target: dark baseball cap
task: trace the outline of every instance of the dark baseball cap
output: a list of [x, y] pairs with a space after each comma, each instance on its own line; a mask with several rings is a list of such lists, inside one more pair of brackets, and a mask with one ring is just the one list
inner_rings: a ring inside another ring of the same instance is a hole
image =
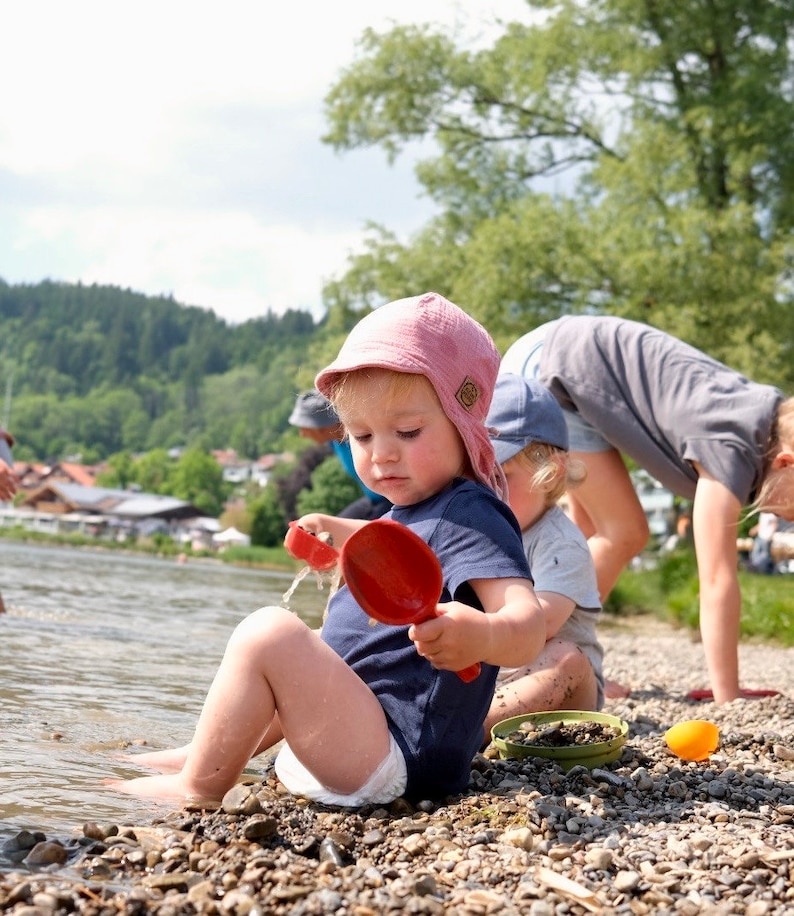
[[291, 425], [301, 428], [322, 429], [338, 425], [340, 421], [330, 401], [315, 388], [298, 395], [292, 412], [288, 421]]

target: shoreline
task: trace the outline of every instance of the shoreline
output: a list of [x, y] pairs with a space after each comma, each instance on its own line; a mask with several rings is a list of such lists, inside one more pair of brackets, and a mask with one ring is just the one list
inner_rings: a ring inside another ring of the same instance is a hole
[[[739, 647], [745, 687], [776, 687], [781, 696], [716, 705], [686, 700], [686, 691], [706, 684], [697, 635], [644, 616], [630, 620], [606, 618], [601, 630], [609, 675], [631, 686], [629, 698], [608, 701], [603, 709], [629, 722], [629, 739], [620, 760], [592, 771], [578, 767], [566, 773], [553, 761], [491, 759], [491, 751], [474, 759], [470, 791], [443, 804], [394, 802], [387, 808], [333, 809], [288, 796], [266, 765], [259, 776], [246, 775], [216, 812], [178, 810], [146, 826], [92, 825], [89, 811], [81, 835], [65, 843], [51, 837], [37, 855], [54, 857], [50, 866], [34, 866], [28, 859], [0, 870], [0, 910], [31, 916], [56, 912], [101, 913], [311, 913], [344, 912], [364, 916], [402, 909], [417, 913], [553, 915], [564, 904], [568, 913], [746, 913], [752, 916], [777, 913], [794, 906], [794, 674], [787, 649], [751, 641]], [[705, 762], [687, 764], [666, 749], [662, 734], [671, 725], [688, 718], [708, 718], [721, 726], [721, 747]]]

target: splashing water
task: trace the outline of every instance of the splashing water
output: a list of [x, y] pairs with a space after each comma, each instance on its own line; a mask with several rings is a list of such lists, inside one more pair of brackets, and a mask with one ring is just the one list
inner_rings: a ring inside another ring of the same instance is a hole
[[299, 583], [308, 575], [311, 570], [311, 567], [307, 565], [300, 569], [296, 574], [289, 588], [282, 596], [282, 607], [289, 610], [289, 602]]
[[[289, 602], [299, 583], [311, 572], [313, 572], [317, 583], [318, 590], [322, 591], [327, 582], [329, 586], [328, 603], [339, 588], [341, 576], [341, 572], [338, 565], [327, 571], [314, 570], [308, 565], [301, 568], [296, 574], [291, 585], [282, 597], [282, 602], [281, 606], [289, 610]], [[327, 606], [322, 618], [323, 620], [327, 614]]]

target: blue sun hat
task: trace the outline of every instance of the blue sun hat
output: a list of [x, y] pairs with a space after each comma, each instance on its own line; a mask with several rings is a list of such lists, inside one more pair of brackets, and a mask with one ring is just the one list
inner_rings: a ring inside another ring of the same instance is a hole
[[569, 448], [568, 431], [563, 412], [553, 395], [540, 383], [515, 374], [505, 373], [499, 376], [496, 383], [487, 421], [497, 460], [502, 464], [517, 454], [532, 442], [546, 443], [567, 452]]

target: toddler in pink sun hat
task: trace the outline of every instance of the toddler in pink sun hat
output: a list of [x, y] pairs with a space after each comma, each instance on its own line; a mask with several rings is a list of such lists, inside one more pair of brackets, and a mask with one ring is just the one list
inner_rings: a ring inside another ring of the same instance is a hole
[[[443, 798], [468, 788], [472, 759], [479, 749], [499, 666], [518, 666], [534, 658], [544, 646], [546, 626], [533, 588], [516, 518], [499, 495], [500, 479], [485, 424], [499, 365], [497, 349], [484, 329], [461, 309], [434, 292], [386, 304], [365, 317], [352, 329], [335, 360], [317, 376], [317, 388], [330, 399], [350, 440], [355, 467], [365, 485], [394, 503], [384, 518], [371, 521], [310, 513], [297, 520], [301, 527], [317, 535], [330, 535], [337, 549], [365, 525], [380, 526], [382, 536], [399, 522], [425, 541], [439, 560], [442, 585], [430, 619], [409, 625], [373, 624], [346, 584], [331, 596], [320, 632], [283, 607], [264, 607], [243, 620], [232, 635], [190, 744], [174, 751], [138, 755], [143, 764], [170, 770], [170, 774], [120, 783], [120, 788], [137, 794], [218, 799], [235, 783], [250, 758], [284, 739], [274, 771], [288, 791], [322, 803], [349, 807], [386, 803], [402, 795], [413, 802]], [[466, 681], [456, 673], [480, 664], [480, 675]], [[399, 574], [410, 582], [417, 570], [405, 567]], [[377, 579], [378, 556], [367, 559]]]
[[463, 440], [475, 476], [501, 495], [504, 488], [503, 477], [496, 461], [485, 423], [499, 369], [500, 356], [491, 337], [483, 327], [457, 306], [437, 293], [430, 293], [389, 302], [366, 315], [350, 332], [336, 359], [316, 376], [315, 384], [322, 393], [333, 400], [332, 394], [345, 373], [366, 368], [382, 368], [404, 373], [424, 375], [431, 383], [447, 415], [456, 426]]

